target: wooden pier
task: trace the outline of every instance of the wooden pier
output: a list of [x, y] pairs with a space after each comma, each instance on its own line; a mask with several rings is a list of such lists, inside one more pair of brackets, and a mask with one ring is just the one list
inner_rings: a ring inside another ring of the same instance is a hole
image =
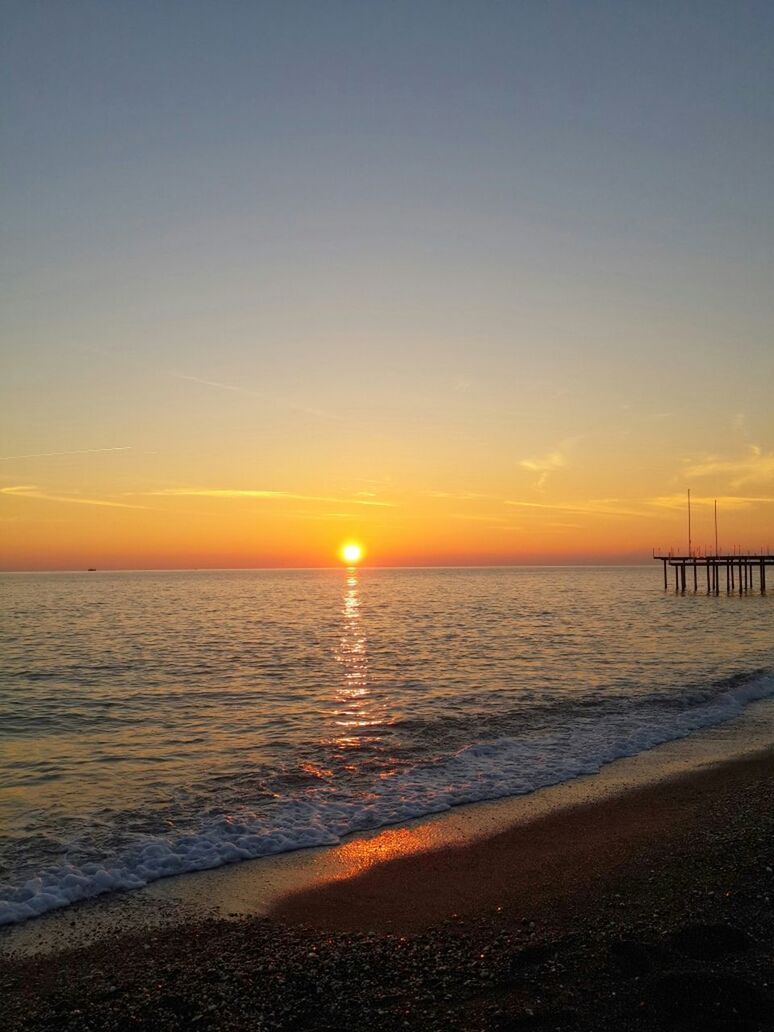
[[675, 591], [685, 593], [691, 586], [694, 593], [706, 588], [706, 594], [719, 594], [724, 579], [726, 593], [746, 594], [758, 590], [762, 594], [766, 594], [767, 569], [774, 567], [774, 555], [749, 553], [724, 555], [658, 554], [654, 553], [653, 558], [663, 563], [664, 590], [669, 590], [668, 566], [674, 569]]

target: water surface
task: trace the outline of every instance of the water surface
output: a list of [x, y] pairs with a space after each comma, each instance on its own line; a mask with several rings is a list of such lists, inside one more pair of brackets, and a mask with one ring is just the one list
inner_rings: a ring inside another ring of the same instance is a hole
[[0, 578], [0, 882], [0, 922], [16, 921], [109, 888], [138, 886], [161, 876], [310, 845], [338, 842], [343, 834], [442, 810], [459, 803], [521, 793], [598, 769], [605, 763], [735, 716], [747, 702], [774, 693], [771, 597], [664, 594], [659, 567], [314, 571], [237, 571], [8, 575]]

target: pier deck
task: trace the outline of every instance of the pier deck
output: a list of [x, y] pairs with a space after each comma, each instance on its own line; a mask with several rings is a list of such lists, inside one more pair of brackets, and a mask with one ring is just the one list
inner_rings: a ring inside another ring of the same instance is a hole
[[725, 574], [725, 592], [743, 594], [756, 590], [755, 580], [757, 576], [757, 589], [765, 595], [767, 570], [774, 566], [774, 555], [749, 553], [724, 555], [654, 554], [653, 558], [663, 563], [664, 589], [668, 590], [668, 567], [673, 567], [675, 576], [675, 591], [685, 593], [690, 574], [693, 591], [698, 591], [700, 580], [703, 588], [705, 581], [707, 594], [720, 594], [721, 574]]

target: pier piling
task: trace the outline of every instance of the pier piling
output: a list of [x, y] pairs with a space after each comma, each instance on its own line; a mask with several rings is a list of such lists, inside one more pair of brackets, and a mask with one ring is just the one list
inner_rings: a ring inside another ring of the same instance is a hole
[[675, 591], [685, 594], [687, 582], [687, 568], [691, 566], [693, 573], [693, 591], [698, 592], [699, 569], [705, 568], [707, 594], [720, 594], [720, 570], [724, 567], [727, 595], [738, 592], [740, 596], [754, 592], [756, 588], [756, 571], [758, 577], [757, 586], [760, 594], [766, 594], [767, 569], [774, 566], [774, 555], [759, 553], [747, 553], [704, 555], [668, 553], [656, 554], [654, 549], [653, 558], [662, 562], [664, 590], [668, 590], [668, 566], [674, 569]]

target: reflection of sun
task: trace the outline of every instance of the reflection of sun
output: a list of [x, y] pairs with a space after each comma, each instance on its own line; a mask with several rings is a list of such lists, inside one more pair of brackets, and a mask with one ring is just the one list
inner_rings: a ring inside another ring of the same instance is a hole
[[343, 545], [340, 550], [341, 559], [349, 565], [357, 564], [363, 557], [364, 552], [362, 546], [355, 542], [348, 542]]

